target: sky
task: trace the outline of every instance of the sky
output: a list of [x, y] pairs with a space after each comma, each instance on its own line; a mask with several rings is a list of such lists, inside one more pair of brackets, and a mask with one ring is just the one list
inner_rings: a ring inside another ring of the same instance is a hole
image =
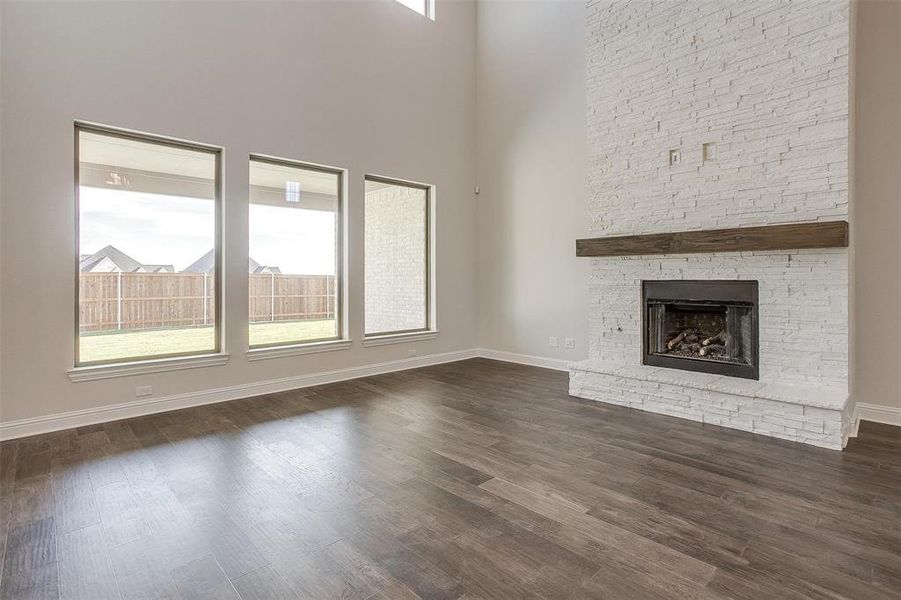
[[[172, 264], [176, 271], [182, 270], [214, 247], [214, 203], [210, 200], [81, 186], [79, 193], [80, 215], [80, 254], [91, 254], [110, 244], [143, 264]], [[296, 208], [250, 204], [250, 256], [262, 265], [278, 266], [284, 274], [335, 274], [335, 213]]]

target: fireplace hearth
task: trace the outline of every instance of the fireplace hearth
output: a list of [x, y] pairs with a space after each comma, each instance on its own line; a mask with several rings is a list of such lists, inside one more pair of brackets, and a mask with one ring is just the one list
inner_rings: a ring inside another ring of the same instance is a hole
[[759, 379], [758, 352], [758, 282], [745, 280], [658, 280], [642, 282], [643, 364], [752, 379]]

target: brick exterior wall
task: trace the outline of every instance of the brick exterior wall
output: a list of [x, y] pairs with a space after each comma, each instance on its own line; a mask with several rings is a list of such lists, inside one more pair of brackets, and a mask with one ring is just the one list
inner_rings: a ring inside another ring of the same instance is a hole
[[[671, 2], [587, 0], [587, 77], [591, 231], [599, 236], [848, 219], [848, 92], [849, 0], [754, 0], [684, 0]], [[644, 279], [757, 279], [760, 286], [760, 381], [765, 384], [848, 390], [848, 252], [844, 249], [819, 251], [766, 252], [593, 258], [590, 279], [590, 362], [614, 365], [640, 365], [640, 281]], [[609, 381], [588, 382], [580, 374], [580, 394], [613, 402], [610, 397], [584, 390], [612, 389]], [[663, 411], [705, 421], [704, 410], [671, 407]], [[734, 426], [753, 431], [753, 418], [741, 417]], [[703, 160], [703, 144], [714, 144], [715, 158]], [[681, 152], [681, 162], [670, 165], [670, 150]], [[634, 393], [648, 391], [637, 378]], [[778, 436], [770, 430], [761, 422], [759, 432]], [[721, 414], [707, 417], [727, 426]], [[805, 441], [799, 433], [779, 436]], [[619, 381], [626, 393], [632, 383]]]
[[365, 192], [365, 330], [367, 334], [425, 328], [426, 312], [425, 296], [426, 276], [426, 260], [425, 249], [426, 231], [425, 192], [420, 189], [398, 186], [388, 186]]

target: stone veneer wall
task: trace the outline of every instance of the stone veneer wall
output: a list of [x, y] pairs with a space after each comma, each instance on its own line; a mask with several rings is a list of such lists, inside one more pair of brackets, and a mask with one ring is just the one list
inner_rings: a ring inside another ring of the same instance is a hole
[[[731, 0], [629, 1], [587, 0], [587, 74], [591, 234], [599, 236], [848, 219], [848, 96], [849, 0]], [[798, 251], [591, 258], [589, 361], [609, 365], [640, 365], [640, 280], [645, 279], [757, 279], [760, 283], [760, 382], [846, 390], [848, 375], [848, 250]], [[716, 157], [704, 161], [702, 146], [713, 143]], [[679, 164], [670, 166], [670, 150], [682, 152]]]
[[[745, 226], [776, 223], [846, 219], [848, 212], [848, 96], [849, 0], [716, 0], [630, 1], [588, 0], [587, 33], [587, 72], [590, 209], [593, 234], [608, 235]], [[702, 161], [703, 143], [715, 143], [716, 160]], [[681, 164], [670, 168], [668, 152], [680, 148]]]
[[641, 281], [655, 279], [755, 279], [759, 281], [759, 333], [760, 381], [799, 385], [846, 386], [848, 378], [848, 263], [846, 249], [822, 251], [730, 253], [699, 255], [668, 255], [664, 257], [629, 257], [593, 260], [589, 286], [591, 302], [589, 323], [592, 357], [607, 362], [641, 363], [640, 296]]

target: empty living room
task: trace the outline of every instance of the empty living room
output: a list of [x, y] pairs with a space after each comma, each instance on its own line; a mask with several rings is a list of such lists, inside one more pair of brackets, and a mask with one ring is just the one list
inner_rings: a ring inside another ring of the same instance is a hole
[[308, 599], [901, 600], [901, 0], [0, 0], [0, 600]]

